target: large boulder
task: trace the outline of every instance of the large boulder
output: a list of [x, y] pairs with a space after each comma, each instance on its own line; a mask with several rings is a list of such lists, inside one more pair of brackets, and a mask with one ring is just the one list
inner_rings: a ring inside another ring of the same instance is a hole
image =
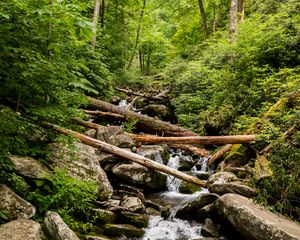
[[141, 214], [133, 213], [129, 211], [121, 211], [118, 215], [118, 221], [122, 223], [125, 223], [130, 224], [139, 228], [145, 228], [148, 226], [149, 222], [149, 216], [145, 214]]
[[264, 239], [281, 240], [300, 240], [300, 224], [289, 220], [282, 216], [273, 213], [266, 210], [257, 204], [253, 203], [253, 201], [245, 197], [235, 194], [225, 194], [218, 199], [215, 203], [217, 209], [219, 214], [225, 218], [240, 234], [244, 235], [246, 239], [260, 240]]
[[129, 197], [127, 196], [122, 200], [120, 205], [125, 208], [133, 212], [140, 213], [144, 213], [145, 211], [145, 207], [141, 200], [139, 198], [135, 197]]
[[99, 164], [98, 159], [95, 153], [95, 149], [89, 146], [79, 143], [74, 143], [77, 151], [73, 151], [59, 144], [54, 143], [49, 145], [49, 149], [52, 151], [51, 158], [51, 166], [53, 169], [57, 166], [60, 169], [67, 169], [69, 175], [73, 177], [77, 178], [81, 180], [92, 180], [97, 183], [98, 191], [98, 197], [102, 199], [106, 199], [112, 196], [113, 190], [111, 185], [108, 179], [106, 174]]
[[151, 104], [144, 107], [141, 112], [142, 114], [146, 114], [152, 117], [156, 117], [155, 116], [164, 121], [172, 121], [174, 117], [172, 110], [168, 107], [164, 105], [158, 104]]
[[12, 155], [10, 158], [16, 170], [20, 175], [33, 179], [44, 179], [46, 175], [51, 175], [51, 171], [42, 164], [36, 160], [32, 158], [28, 157], [24, 157]]
[[198, 220], [198, 216], [194, 214], [198, 212], [197, 211], [205, 206], [210, 204], [214, 202], [219, 196], [215, 194], [207, 193], [205, 193], [196, 198], [191, 200], [178, 210], [175, 216], [178, 218], [183, 219], [194, 220]]
[[142, 145], [139, 151], [139, 154], [145, 157], [160, 163], [168, 164], [167, 163], [169, 159], [169, 154], [166, 148], [162, 146], [156, 145]]
[[234, 181], [234, 182], [219, 184], [216, 183], [209, 186], [208, 188], [209, 192], [219, 194], [217, 195], [222, 195], [228, 193], [234, 193], [247, 197], [253, 197], [257, 195], [257, 192], [252, 188], [246, 185], [239, 181]]
[[135, 163], [131, 163], [129, 164], [123, 164], [117, 165], [112, 168], [112, 172], [116, 177], [129, 183], [136, 184], [137, 184], [143, 187], [149, 188], [155, 190], [160, 190], [164, 188], [165, 187], [167, 176], [155, 171], [147, 168], [139, 164]]
[[239, 180], [238, 179], [238, 177], [234, 174], [230, 172], [218, 172], [212, 175], [208, 178], [207, 183], [208, 186], [214, 184], [224, 184], [230, 182]]
[[93, 218], [95, 222], [95, 223], [99, 224], [108, 223], [114, 223], [116, 221], [116, 217], [117, 217], [115, 213], [111, 211], [97, 208], [95, 208], [91, 211], [93, 211]]
[[0, 184], [0, 211], [3, 210], [7, 212], [7, 216], [8, 220], [12, 220], [24, 218], [24, 219], [28, 219], [34, 216], [36, 212], [36, 210], [34, 206], [28, 202], [26, 201], [16, 194], [8, 187], [2, 184]]
[[58, 214], [54, 212], [48, 211], [45, 215], [44, 224], [44, 228], [49, 238], [55, 240], [80, 240], [76, 234], [69, 228]]
[[25, 219], [18, 219], [20, 220], [15, 220], [5, 224], [1, 225], [0, 226], [0, 239], [3, 240], [46, 240], [46, 238], [42, 230], [42, 226], [38, 223], [31, 220]]
[[112, 145], [123, 148], [130, 148], [135, 145], [132, 139], [121, 127], [117, 126], [107, 126], [109, 127], [101, 128], [99, 129], [97, 133], [97, 139], [105, 142]]

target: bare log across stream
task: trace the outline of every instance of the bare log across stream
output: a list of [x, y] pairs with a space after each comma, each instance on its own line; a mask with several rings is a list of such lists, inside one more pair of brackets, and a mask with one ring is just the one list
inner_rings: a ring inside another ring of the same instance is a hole
[[130, 118], [134, 118], [138, 120], [138, 124], [137, 122], [138, 127], [148, 132], [153, 132], [161, 135], [172, 136], [197, 136], [197, 134], [189, 130], [182, 127], [171, 124], [154, 118], [139, 114], [134, 112], [100, 100], [93, 98], [90, 97], [89, 99], [92, 106], [105, 112], [110, 112], [116, 114], [123, 115], [126, 119]]
[[181, 172], [167, 166], [158, 163], [142, 156], [115, 146], [106, 143], [84, 135], [77, 132], [71, 130], [65, 129], [56, 125], [50, 124], [46, 125], [53, 128], [57, 131], [66, 135], [71, 135], [77, 138], [83, 143], [93, 147], [100, 148], [102, 151], [107, 152], [134, 162], [144, 166], [164, 173], [175, 177], [190, 183], [192, 183], [198, 186], [205, 187], [206, 183], [195, 177]]

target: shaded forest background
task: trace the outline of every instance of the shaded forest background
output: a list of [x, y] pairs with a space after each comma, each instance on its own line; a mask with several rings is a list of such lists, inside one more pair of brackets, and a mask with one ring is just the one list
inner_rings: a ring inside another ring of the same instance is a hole
[[[80, 130], [69, 122], [73, 117], [84, 118], [84, 114], [77, 110], [88, 104], [87, 95], [107, 100], [116, 94], [115, 86], [129, 86], [133, 89], [158, 89], [171, 86], [172, 104], [179, 124], [203, 135], [243, 134], [268, 111], [268, 116], [253, 132], [259, 135], [259, 140], [246, 148], [250, 151], [230, 153], [241, 158], [251, 166], [255, 165], [256, 156], [262, 155], [266, 146], [273, 144], [268, 156], [272, 175], [265, 178], [250, 178], [251, 183], [261, 190], [257, 201], [296, 220], [300, 220], [300, 123], [299, 98], [270, 111], [277, 101], [298, 91], [300, 87], [300, 2], [296, 0], [257, 1], [183, 0], [123, 0], [101, 0], [97, 1], [75, 0], [1, 0], [0, 7], [0, 129], [1, 134], [0, 151], [0, 182], [9, 185], [28, 199], [44, 204], [49, 200], [36, 195], [28, 194], [21, 178], [16, 175], [7, 157], [11, 154], [31, 156], [46, 162], [45, 144], [53, 139], [64, 142], [71, 139], [54, 135], [41, 127], [43, 122], [47, 121]], [[72, 188], [61, 172], [52, 181], [54, 189]], [[88, 200], [93, 193], [91, 186], [81, 186]], [[296, 129], [288, 140], [282, 135], [290, 128]], [[65, 211], [63, 216], [71, 223], [70, 217], [73, 213]], [[58, 208], [59, 199], [54, 199], [52, 209]], [[71, 196], [59, 195], [64, 201]], [[88, 203], [82, 202], [77, 211]], [[72, 228], [79, 227], [73, 222]], [[74, 191], [75, 196], [82, 194]]]

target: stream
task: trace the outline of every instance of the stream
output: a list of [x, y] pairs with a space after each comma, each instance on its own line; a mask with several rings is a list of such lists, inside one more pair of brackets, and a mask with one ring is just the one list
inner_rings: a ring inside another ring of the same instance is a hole
[[[202, 224], [192, 221], [188, 221], [179, 219], [175, 217], [177, 210], [187, 202], [192, 199], [204, 193], [208, 193], [207, 189], [203, 188], [193, 194], [183, 194], [179, 192], [179, 187], [182, 181], [171, 176], [168, 176], [167, 181], [167, 190], [149, 197], [152, 199], [156, 199], [163, 203], [171, 206], [171, 214], [166, 220], [159, 216], [150, 216], [150, 220], [149, 225], [142, 240], [186, 240], [197, 239], [201, 238], [201, 232]], [[179, 165], [181, 157], [186, 161], [194, 161], [190, 155], [183, 155], [180, 151], [174, 152], [170, 154], [170, 157], [167, 165], [177, 170]], [[198, 158], [196, 166], [193, 167], [191, 171], [195, 174], [201, 174], [206, 173], [209, 171], [207, 167], [207, 158]], [[157, 159], [158, 163], [161, 159]]]

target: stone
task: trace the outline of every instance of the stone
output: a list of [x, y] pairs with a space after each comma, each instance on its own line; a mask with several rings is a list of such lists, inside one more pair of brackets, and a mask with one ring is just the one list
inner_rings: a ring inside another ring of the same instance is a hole
[[219, 194], [217, 195], [222, 195], [226, 193], [234, 193], [247, 197], [252, 197], [257, 196], [257, 192], [252, 188], [243, 184], [242, 182], [236, 181], [234, 182], [219, 184], [213, 184], [208, 187], [209, 192]]
[[143, 97], [140, 97], [136, 99], [135, 104], [134, 103], [135, 108], [139, 109], [144, 107], [149, 104], [149, 100], [148, 99]]
[[144, 107], [141, 112], [142, 114], [146, 114], [152, 117], [156, 117], [155, 116], [164, 121], [172, 121], [174, 117], [174, 116], [171, 109], [168, 107], [164, 105], [158, 104], [151, 104]]
[[121, 127], [117, 126], [107, 126], [109, 127], [101, 128], [99, 129], [97, 135], [97, 139], [101, 141], [103, 141], [109, 144], [111, 144], [118, 147], [125, 148], [132, 148], [130, 147], [134, 146], [134, 142], [130, 136], [126, 133], [125, 132]]
[[120, 205], [125, 208], [133, 212], [142, 213], [146, 212], [145, 211], [145, 207], [141, 200], [139, 198], [135, 197], [127, 197], [127, 196], [122, 200]]
[[60, 144], [52, 143], [48, 147], [52, 154], [50, 161], [52, 162], [50, 164], [53, 169], [57, 167], [60, 169], [66, 169], [70, 177], [74, 177], [81, 180], [91, 180], [96, 182], [98, 190], [98, 197], [101, 199], [107, 199], [111, 197], [113, 192], [113, 189], [109, 181], [105, 172], [101, 167], [95, 154], [95, 149], [89, 146], [85, 145], [81, 143], [74, 143], [77, 151], [72, 151], [65, 147]]
[[80, 240], [76, 234], [67, 226], [60, 216], [60, 215], [54, 212], [48, 211], [45, 215], [44, 224], [44, 228], [47, 235], [50, 239], [61, 240]]
[[176, 215], [175, 215], [177, 218], [189, 220], [196, 220], [197, 216], [195, 214], [199, 209], [205, 206], [214, 202], [219, 197], [217, 194], [205, 193], [194, 199], [193, 199], [187, 203], [177, 211]]
[[6, 211], [7, 213], [8, 220], [14, 220], [23, 218], [25, 219], [29, 219], [34, 216], [36, 212], [36, 208], [30, 203], [23, 199], [12, 191], [10, 188], [5, 185], [1, 184], [0, 185], [0, 210], [2, 211]]
[[167, 164], [167, 163], [169, 159], [169, 154], [166, 148], [162, 146], [158, 145], [142, 145], [139, 151], [139, 154], [145, 157], [160, 163]]
[[104, 224], [103, 234], [107, 235], [108, 236], [123, 236], [123, 235], [129, 238], [139, 238], [143, 236], [144, 234], [144, 230], [133, 226], [129, 224], [106, 224], [105, 226]]
[[127, 211], [121, 211], [118, 215], [118, 222], [123, 223], [127, 223], [139, 228], [145, 228], [148, 226], [149, 222], [149, 216], [145, 214], [140, 214], [134, 213]]
[[232, 194], [228, 193], [220, 197], [215, 203], [217, 209], [219, 214], [227, 220], [233, 227], [235, 229], [247, 239], [260, 240], [264, 239], [281, 240], [300, 240], [300, 224], [287, 219], [284, 217], [271, 212], [266, 210], [257, 204], [255, 204], [252, 200], [242, 196], [236, 194]]
[[129, 163], [127, 164], [120, 164], [113, 167], [111, 171], [118, 178], [125, 181], [125, 182], [133, 184], [137, 184], [142, 187], [148, 188], [159, 191], [165, 187], [166, 183], [167, 176], [161, 173], [147, 168], [139, 164], [135, 163]]
[[3, 240], [46, 240], [46, 238], [42, 230], [42, 226], [38, 223], [34, 221], [26, 219], [18, 219], [20, 220], [15, 220], [5, 224], [0, 225], [0, 239]]
[[92, 209], [93, 215], [94, 220], [96, 224], [110, 223], [114, 223], [116, 220], [116, 214], [114, 212], [107, 210], [97, 208], [93, 208], [95, 209]]
[[146, 213], [147, 215], [160, 216], [161, 215], [160, 211], [157, 210], [151, 207], [147, 207], [146, 209]]
[[24, 157], [13, 155], [9, 157], [12, 162], [16, 171], [22, 176], [27, 177], [33, 179], [45, 179], [45, 176], [49, 176], [52, 174], [51, 171], [42, 164], [36, 160], [32, 158], [28, 157]]
[[87, 236], [86, 235], [85, 240], [111, 240], [111, 239], [104, 236]]
[[97, 130], [93, 129], [89, 129], [89, 130], [85, 132], [85, 135], [92, 138], [95, 138], [97, 133]]
[[201, 208], [197, 211], [197, 220], [201, 222], [203, 222], [208, 218], [213, 219], [217, 218], [216, 210], [214, 204], [211, 204], [207, 205]]
[[209, 177], [207, 183], [208, 186], [214, 184], [222, 184], [238, 180], [238, 177], [234, 174], [230, 172], [217, 172]]
[[192, 194], [200, 190], [201, 187], [194, 185], [196, 184], [185, 182], [186, 181], [182, 181], [179, 187], [179, 192], [182, 193], [188, 194]]
[[220, 226], [215, 225], [211, 219], [207, 218], [204, 223], [204, 225], [201, 230], [201, 235], [205, 237], [218, 237], [220, 236], [219, 229], [220, 231]]

